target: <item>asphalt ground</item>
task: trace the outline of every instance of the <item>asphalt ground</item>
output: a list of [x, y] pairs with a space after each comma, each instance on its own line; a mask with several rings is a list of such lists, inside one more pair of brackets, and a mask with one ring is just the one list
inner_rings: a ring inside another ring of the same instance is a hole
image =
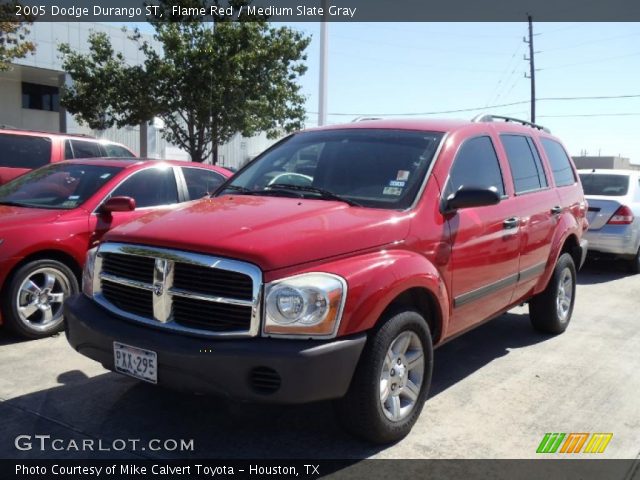
[[[530, 326], [526, 307], [518, 308], [446, 344], [436, 351], [433, 383], [427, 405], [409, 437], [388, 447], [371, 447], [345, 434], [336, 422], [329, 402], [293, 407], [235, 404], [220, 399], [176, 393], [109, 372], [70, 348], [63, 335], [35, 341], [22, 341], [0, 330], [0, 458], [22, 459], [141, 458], [355, 458], [468, 458], [493, 459], [540, 458], [536, 450], [546, 432], [591, 432], [614, 433], [609, 445], [598, 458], [631, 459], [640, 457], [640, 275], [630, 276], [621, 265], [610, 263], [589, 263], [579, 275], [576, 304], [571, 324], [564, 334], [556, 337], [536, 333]], [[58, 446], [89, 441], [102, 451], [42, 450], [33, 437], [37, 434], [60, 440]], [[150, 451], [149, 440], [157, 438], [156, 449], [168, 440], [193, 440], [193, 451]], [[136, 449], [105, 450], [117, 445], [117, 440], [139, 439]], [[32, 449], [17, 449], [15, 440], [20, 435], [32, 435]]]

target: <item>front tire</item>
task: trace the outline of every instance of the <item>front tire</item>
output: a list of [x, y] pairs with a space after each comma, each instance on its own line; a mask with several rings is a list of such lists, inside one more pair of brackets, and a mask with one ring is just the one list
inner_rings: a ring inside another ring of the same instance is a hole
[[384, 444], [400, 440], [408, 434], [420, 415], [430, 387], [433, 363], [433, 351], [431, 335], [427, 323], [422, 315], [412, 310], [408, 310], [388, 315], [381, 320], [381, 325], [370, 337], [360, 360], [347, 395], [336, 402], [336, 412], [341, 423], [349, 433], [376, 444]]
[[559, 257], [550, 280], [545, 290], [531, 299], [529, 303], [529, 312], [531, 323], [535, 329], [544, 333], [557, 334], [563, 333], [569, 325], [575, 301], [576, 281], [576, 268], [571, 254], [565, 253]]
[[60, 261], [43, 259], [30, 262], [22, 266], [11, 275], [2, 299], [2, 311], [7, 327], [20, 336], [33, 339], [46, 337], [63, 330], [63, 303], [65, 299], [79, 291], [77, 278], [71, 269]]

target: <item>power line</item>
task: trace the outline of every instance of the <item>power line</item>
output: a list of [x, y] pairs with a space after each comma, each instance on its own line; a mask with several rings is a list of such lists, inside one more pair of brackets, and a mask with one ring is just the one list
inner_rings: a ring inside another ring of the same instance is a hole
[[[493, 105], [459, 109], [427, 112], [393, 113], [368, 113], [360, 112], [356, 113], [338, 112], [328, 113], [328, 115], [335, 116], [416, 116], [458, 113], [471, 112], [481, 110], [486, 110], [494, 108], [499, 108], [518, 105], [528, 104], [531, 100], [520, 101]], [[589, 100], [627, 99], [630, 98], [640, 98], [640, 94], [627, 94], [625, 95], [603, 96], [587, 96], [565, 97], [548, 97], [538, 98], [537, 101], [566, 101]], [[308, 111], [307, 114], [317, 114], [317, 112]]]
[[634, 53], [625, 55], [609, 57], [605, 57], [581, 62], [571, 63], [572, 64], [557, 65], [544, 68], [540, 70], [547, 70], [558, 69], [588, 64], [598, 63], [625, 58], [636, 56], [640, 55], [640, 52], [636, 52]]
[[629, 116], [640, 116], [640, 112], [624, 112], [620, 113], [599, 113], [577, 114], [572, 114], [550, 115], [541, 115], [538, 117], [551, 118], [562, 118], [585, 117], [606, 117]]

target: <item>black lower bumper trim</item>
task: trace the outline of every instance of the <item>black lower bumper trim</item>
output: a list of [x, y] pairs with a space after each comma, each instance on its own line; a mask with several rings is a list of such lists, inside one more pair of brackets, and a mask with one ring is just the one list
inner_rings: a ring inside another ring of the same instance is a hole
[[[67, 339], [71, 346], [80, 353], [99, 362], [107, 369], [114, 370], [113, 341], [157, 352], [158, 384], [176, 389], [223, 396], [243, 401], [291, 404], [338, 398], [346, 393], [366, 340], [366, 333], [328, 341], [259, 338], [237, 339], [216, 339], [192, 337], [142, 326], [115, 316], [82, 295], [75, 295], [65, 302], [65, 319]], [[273, 371], [280, 379], [276, 389], [255, 388], [256, 369]]]

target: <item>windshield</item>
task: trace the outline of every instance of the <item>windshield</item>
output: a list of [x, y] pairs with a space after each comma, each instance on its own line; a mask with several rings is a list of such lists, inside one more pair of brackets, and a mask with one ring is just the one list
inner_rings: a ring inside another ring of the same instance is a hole
[[0, 187], [0, 204], [6, 204], [26, 207], [56, 209], [74, 209], [83, 203], [108, 181], [121, 171], [120, 167], [58, 163], [31, 172], [12, 181]]
[[353, 205], [375, 208], [396, 209], [406, 209], [411, 205], [417, 194], [443, 134], [442, 133], [371, 129], [345, 129], [337, 130], [299, 133], [285, 140], [266, 152], [239, 173], [217, 194], [256, 194], [300, 197], [327, 200], [341, 200]]
[[624, 196], [628, 193], [629, 185], [629, 175], [584, 173], [580, 175], [581, 181], [585, 195], [619, 196]]

